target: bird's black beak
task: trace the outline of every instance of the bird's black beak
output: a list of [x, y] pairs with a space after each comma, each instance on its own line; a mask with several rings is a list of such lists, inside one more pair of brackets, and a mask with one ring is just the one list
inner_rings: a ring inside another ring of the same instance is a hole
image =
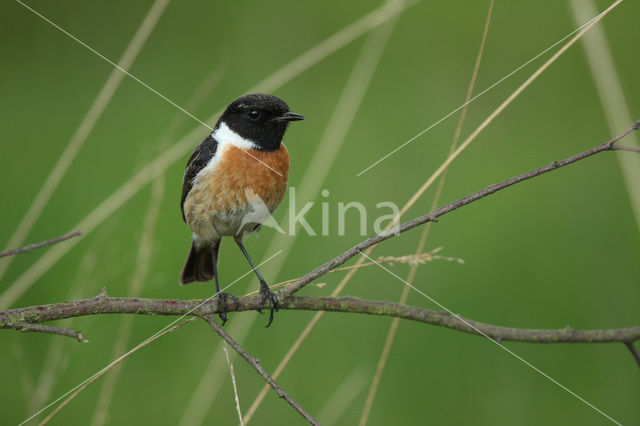
[[276, 118], [275, 121], [284, 121], [288, 122], [291, 121], [298, 121], [303, 120], [306, 118], [304, 116], [291, 112], [286, 112], [283, 116]]

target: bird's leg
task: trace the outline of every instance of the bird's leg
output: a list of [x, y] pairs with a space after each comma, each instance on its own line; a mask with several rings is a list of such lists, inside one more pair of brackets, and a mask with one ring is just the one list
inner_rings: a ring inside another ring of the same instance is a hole
[[242, 243], [241, 238], [237, 237], [236, 236], [235, 240], [237, 244], [240, 248], [257, 276], [260, 282], [260, 291], [262, 298], [260, 306], [258, 310], [261, 314], [264, 306], [267, 300], [269, 300], [270, 306], [270, 314], [268, 322], [266, 327], [270, 326], [273, 320], [274, 312], [279, 310], [278, 300], [276, 295], [269, 287], [255, 266], [251, 258]]
[[218, 266], [218, 258], [220, 246], [220, 241], [219, 241], [212, 245], [212, 250], [213, 270], [216, 288], [216, 297], [218, 301], [219, 312], [219, 316], [224, 326], [228, 318], [227, 314], [228, 306], [228, 299], [231, 298], [237, 306], [239, 304], [238, 299], [234, 296], [227, 293], [222, 292], [219, 287]]

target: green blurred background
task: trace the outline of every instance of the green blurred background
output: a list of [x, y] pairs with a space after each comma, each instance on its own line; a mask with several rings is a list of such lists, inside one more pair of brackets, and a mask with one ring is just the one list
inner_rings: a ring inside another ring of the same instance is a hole
[[[299, 276], [362, 240], [355, 214], [349, 216], [346, 236], [336, 236], [337, 202], [361, 201], [375, 218], [377, 202], [404, 203], [446, 157], [459, 114], [454, 115], [359, 178], [358, 172], [463, 103], [488, 9], [489, 1], [421, 2], [401, 13], [397, 21], [354, 40], [273, 91], [308, 120], [292, 125], [285, 138], [292, 158], [290, 186], [297, 186], [312, 170], [327, 172], [327, 179], [314, 182], [331, 193], [323, 199], [318, 192], [301, 195], [318, 203], [308, 216], [309, 224], [320, 230], [320, 201], [331, 203], [331, 235], [277, 237], [290, 245], [277, 259], [283, 268], [265, 265], [264, 273], [269, 283]], [[486, 323], [527, 328], [613, 328], [639, 325], [640, 234], [616, 156], [606, 153], [507, 190], [444, 217], [431, 231], [426, 250], [444, 246], [441, 254], [464, 258], [465, 264], [437, 261], [420, 266], [414, 285], [456, 313]], [[87, 234], [11, 306], [18, 307], [94, 296], [105, 285], [111, 295], [126, 296], [140, 283], [143, 298], [207, 298], [211, 285], [180, 287], [176, 281], [189, 247], [190, 232], [179, 214], [182, 173], [190, 151], [207, 133], [207, 129], [126, 76], [25, 241], [35, 242], [68, 232], [133, 175], [195, 128], [197, 136], [156, 181], [155, 197], [149, 184]], [[170, 2], [131, 68], [131, 73], [203, 120], [307, 50], [382, 5], [374, 2], [291, 2]], [[441, 328], [402, 321], [367, 424], [607, 424], [607, 419], [486, 339]], [[0, 3], [0, 174], [2, 181], [1, 245], [9, 239], [114, 68], [15, 1]], [[479, 136], [451, 167], [440, 205], [483, 187], [597, 145], [612, 135], [581, 44], [572, 47]], [[126, 361], [106, 411], [107, 424], [237, 424], [232, 387], [218, 337], [199, 320], [151, 344]], [[332, 313], [325, 315], [278, 381], [285, 389], [323, 423], [357, 424], [392, 319]], [[66, 326], [83, 331], [91, 343], [82, 345], [61, 336], [0, 332], [0, 417], [5, 425], [18, 423], [110, 362], [124, 322], [120, 315], [78, 318]], [[545, 345], [506, 342], [507, 347], [621, 423], [640, 424], [640, 377], [631, 355], [622, 344], [579, 344]], [[577, 27], [569, 2], [496, 2], [475, 94], [487, 87]], [[153, 2], [37, 1], [27, 4], [115, 62], [121, 56]], [[255, 313], [231, 314], [227, 329], [271, 373], [314, 313], [281, 311], [270, 329], [263, 328], [266, 318]], [[640, 119], [640, 59], [638, 51], [640, 3], [627, 0], [602, 22], [632, 117]], [[355, 116], [334, 161], [320, 147], [351, 73], [361, 54], [374, 56], [371, 81], [358, 108], [344, 112]], [[466, 136], [551, 54], [545, 55], [471, 104], [462, 134]], [[377, 267], [361, 269], [344, 293], [371, 299], [398, 300], [404, 284]], [[51, 424], [90, 424], [99, 404], [104, 376], [55, 416]], [[252, 423], [265, 425], [300, 424], [300, 416], [270, 391]], [[245, 412], [264, 383], [245, 362], [234, 359], [241, 407]], [[249, 269], [239, 251], [228, 241], [222, 247], [222, 283], [230, 283]], [[172, 321], [170, 317], [136, 317], [124, 348], [130, 348]], [[150, 209], [157, 212], [147, 273], [134, 278], [139, 246]], [[16, 257], [0, 282], [0, 295], [45, 254], [47, 249]], [[383, 244], [373, 254], [402, 256], [414, 252], [421, 232], [414, 230]], [[276, 231], [266, 228], [246, 243], [257, 263], [274, 255]], [[329, 295], [345, 273], [323, 276], [325, 287], [305, 287], [305, 295]], [[432, 187], [410, 211], [406, 220], [428, 211], [435, 191]], [[259, 288], [252, 275], [229, 289], [235, 295]], [[440, 309], [414, 291], [409, 304]], [[391, 270], [405, 279], [410, 266], [396, 263]], [[285, 219], [287, 199], [275, 219]], [[597, 0], [598, 11], [610, 3]]]

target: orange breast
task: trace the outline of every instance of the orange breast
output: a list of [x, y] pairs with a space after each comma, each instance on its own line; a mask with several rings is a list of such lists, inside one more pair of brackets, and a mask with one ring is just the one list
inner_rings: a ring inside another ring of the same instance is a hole
[[[289, 166], [289, 155], [283, 143], [278, 150], [269, 152], [254, 150], [246, 151], [231, 144], [222, 146], [219, 161], [213, 169], [209, 170], [204, 169], [197, 177], [191, 190], [185, 200], [184, 207], [186, 219], [195, 234], [205, 241], [214, 241], [225, 235], [234, 235], [246, 232], [245, 223], [248, 218], [254, 218], [248, 215], [264, 206], [272, 213], [284, 197], [287, 185]], [[259, 222], [266, 220], [268, 215], [261, 214]], [[256, 201], [256, 196], [261, 198]]]
[[274, 210], [283, 199], [286, 191], [289, 168], [289, 156], [285, 146], [282, 143], [278, 150], [269, 152], [254, 150], [244, 150], [233, 145], [227, 146], [214, 172], [207, 178], [212, 195], [218, 199], [215, 208], [221, 210], [226, 210], [243, 207], [247, 203], [246, 192], [249, 188], [266, 204], [270, 211]]
[[[185, 213], [189, 224], [193, 226], [198, 222], [208, 222], [213, 218], [214, 222], [227, 221], [233, 222], [234, 216], [242, 216], [248, 207], [247, 195], [253, 197], [257, 196], [272, 213], [284, 197], [287, 185], [289, 166], [289, 155], [283, 143], [278, 150], [269, 152], [254, 150], [244, 150], [234, 145], [229, 144], [223, 146], [219, 161], [212, 170], [208, 170], [198, 176], [185, 202]], [[233, 228], [234, 224], [228, 223], [225, 228]], [[224, 232], [232, 232], [228, 229]]]

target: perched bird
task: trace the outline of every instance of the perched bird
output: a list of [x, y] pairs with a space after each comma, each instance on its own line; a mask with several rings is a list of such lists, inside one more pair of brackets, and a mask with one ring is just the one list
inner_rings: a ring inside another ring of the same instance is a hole
[[[225, 236], [232, 236], [260, 280], [261, 308], [269, 301], [270, 315], [267, 327], [272, 323], [274, 310], [278, 311], [278, 301], [255, 266], [243, 244], [244, 238], [257, 231], [282, 200], [286, 192], [289, 167], [289, 156], [282, 139], [290, 121], [304, 120], [303, 116], [291, 112], [284, 101], [274, 96], [263, 94], [249, 94], [234, 101], [227, 107], [212, 131], [194, 150], [188, 162], [184, 176], [181, 203], [183, 219], [191, 228], [193, 235], [190, 252], [179, 279], [181, 284], [188, 284], [195, 281], [204, 282], [214, 279], [220, 308], [220, 317], [224, 325], [227, 319], [228, 298], [238, 301], [235, 297], [221, 291], [219, 285], [218, 261], [221, 239]], [[261, 208], [268, 214], [256, 214]]]

